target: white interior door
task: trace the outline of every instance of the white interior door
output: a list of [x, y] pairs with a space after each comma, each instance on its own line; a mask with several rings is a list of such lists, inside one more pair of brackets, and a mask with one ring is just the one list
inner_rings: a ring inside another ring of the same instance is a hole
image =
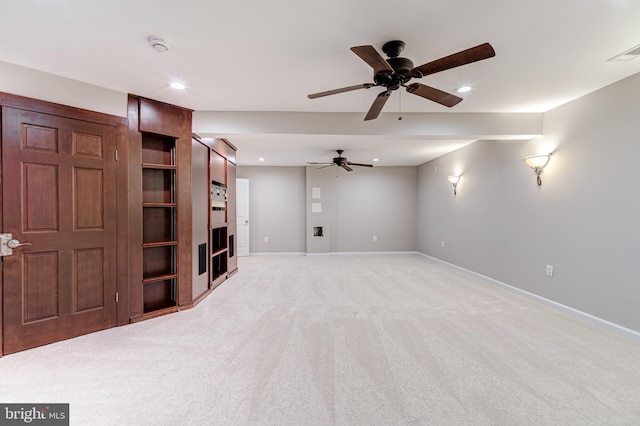
[[250, 233], [249, 210], [249, 179], [237, 178], [236, 181], [236, 192], [237, 214], [237, 255], [240, 257], [249, 255], [249, 237]]

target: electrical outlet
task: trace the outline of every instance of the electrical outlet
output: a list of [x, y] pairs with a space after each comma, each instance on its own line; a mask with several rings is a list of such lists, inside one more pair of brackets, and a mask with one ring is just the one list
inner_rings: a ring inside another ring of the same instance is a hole
[[441, 241], [441, 247], [444, 248], [445, 246], [445, 241]]
[[546, 265], [546, 275], [550, 277], [554, 276], [553, 275], [553, 265]]
[[376, 242], [377, 240], [377, 236], [374, 235], [373, 238], [373, 242]]
[[269, 242], [269, 237], [267, 236], [264, 237], [264, 242]]

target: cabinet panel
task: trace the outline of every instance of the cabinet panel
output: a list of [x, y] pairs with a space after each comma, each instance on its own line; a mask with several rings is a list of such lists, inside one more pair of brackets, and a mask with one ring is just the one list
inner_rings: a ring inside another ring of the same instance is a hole
[[139, 98], [139, 114], [140, 118], [139, 131], [153, 133], [160, 135], [165, 135], [177, 138], [182, 136], [183, 126], [186, 114], [190, 115], [190, 111], [184, 110], [175, 106], [147, 99]]
[[192, 227], [193, 231], [192, 250], [193, 261], [192, 266], [192, 292], [194, 299], [204, 294], [209, 288], [210, 275], [209, 234], [209, 193], [210, 189], [209, 170], [209, 148], [194, 138], [192, 144], [192, 213]]
[[210, 177], [211, 181], [218, 183], [216, 184], [226, 185], [226, 159], [214, 151], [210, 151]]

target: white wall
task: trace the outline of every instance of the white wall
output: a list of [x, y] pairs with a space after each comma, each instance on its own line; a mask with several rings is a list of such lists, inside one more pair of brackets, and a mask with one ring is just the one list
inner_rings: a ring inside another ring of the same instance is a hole
[[65, 105], [123, 117], [127, 116], [127, 94], [47, 73], [5, 62], [0, 61], [0, 92], [4, 92]]
[[[640, 202], [637, 189], [639, 183], [640, 133], [640, 73], [544, 114], [544, 137], [524, 143], [489, 141], [480, 141], [419, 167], [418, 250], [422, 252], [636, 331], [640, 331], [640, 288], [636, 263], [640, 249]], [[524, 156], [553, 150], [551, 162], [542, 176], [543, 182], [539, 189], [535, 182], [535, 175], [523, 162]], [[463, 175], [456, 198], [445, 176], [461, 171]], [[546, 277], [546, 264], [554, 265], [554, 277]]]

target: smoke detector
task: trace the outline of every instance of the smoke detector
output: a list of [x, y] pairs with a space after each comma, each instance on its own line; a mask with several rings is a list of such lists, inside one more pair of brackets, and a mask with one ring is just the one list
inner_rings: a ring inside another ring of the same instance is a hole
[[148, 36], [148, 41], [152, 48], [158, 52], [163, 53], [168, 51], [169, 50], [169, 46], [165, 40], [158, 36]]

